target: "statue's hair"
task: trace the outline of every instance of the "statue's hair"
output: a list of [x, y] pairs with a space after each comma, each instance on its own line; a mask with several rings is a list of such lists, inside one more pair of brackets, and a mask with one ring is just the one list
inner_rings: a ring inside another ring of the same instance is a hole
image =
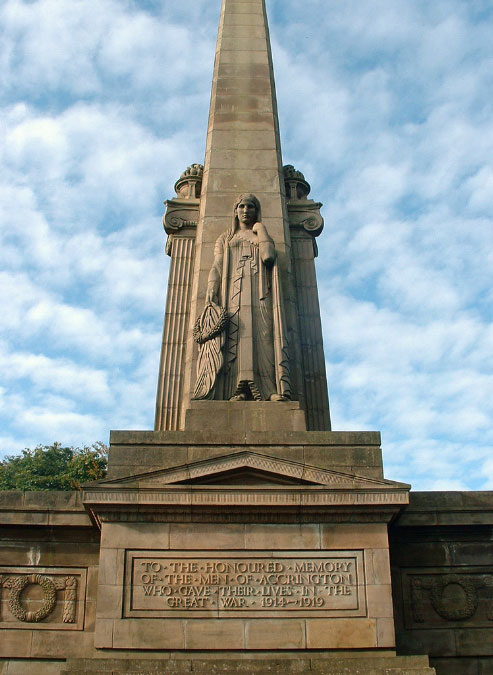
[[232, 226], [229, 232], [228, 239], [232, 237], [239, 226], [239, 221], [237, 217], [236, 212], [237, 208], [241, 201], [245, 200], [250, 201], [255, 205], [257, 212], [257, 221], [261, 221], [261, 207], [260, 202], [254, 194], [250, 193], [244, 193], [239, 196], [236, 200], [233, 209], [233, 219]]

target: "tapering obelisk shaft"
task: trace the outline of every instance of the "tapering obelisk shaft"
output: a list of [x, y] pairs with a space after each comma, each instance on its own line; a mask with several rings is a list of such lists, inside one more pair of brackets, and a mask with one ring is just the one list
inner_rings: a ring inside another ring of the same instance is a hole
[[[289, 371], [288, 395], [305, 411], [307, 429], [322, 430], [330, 428], [321, 327], [314, 264], [314, 239], [323, 227], [319, 204], [307, 199], [310, 188], [300, 173], [288, 166], [286, 176], [283, 171], [273, 69], [265, 4], [265, 0], [223, 0], [216, 51], [204, 167], [190, 166], [175, 186], [178, 197], [166, 203], [165, 227], [170, 237], [167, 250], [172, 257], [156, 407], [156, 430], [177, 430], [186, 428], [186, 412], [190, 409], [197, 377], [197, 347], [192, 336], [194, 322], [204, 309], [211, 267], [218, 264], [214, 253], [216, 242], [232, 225], [233, 206], [239, 194], [253, 193], [261, 203], [261, 219], [276, 247], [275, 269], [272, 273], [273, 336], [276, 377]], [[269, 408], [270, 428], [283, 428], [281, 408]], [[223, 396], [214, 394], [216, 399], [232, 397], [223, 387]], [[242, 338], [242, 357], [246, 352], [247, 341]], [[200, 199], [193, 182], [201, 183]], [[288, 202], [285, 193], [286, 180], [289, 188]], [[284, 405], [283, 414], [289, 414], [289, 406]]]
[[247, 191], [257, 194], [262, 203], [263, 218], [277, 246], [282, 248], [289, 236], [284, 227], [286, 221], [282, 206], [281, 194], [284, 190], [279, 133], [272, 63], [264, 0], [224, 0], [218, 36], [207, 140], [198, 243], [213, 243], [218, 235], [230, 224], [232, 203], [238, 194]]
[[[264, 0], [223, 0], [216, 51], [199, 219], [196, 241], [196, 253], [192, 294], [191, 315], [196, 317], [204, 304], [208, 275], [213, 259], [214, 245], [219, 235], [231, 226], [233, 203], [240, 193], [254, 193], [260, 200], [262, 207], [262, 220], [275, 242], [283, 286], [285, 303], [289, 304], [292, 294], [287, 278], [290, 256], [289, 228], [285, 207], [283, 174], [271, 52]], [[194, 375], [193, 346], [191, 342], [187, 351], [187, 363], [185, 371], [185, 393], [190, 397]]]

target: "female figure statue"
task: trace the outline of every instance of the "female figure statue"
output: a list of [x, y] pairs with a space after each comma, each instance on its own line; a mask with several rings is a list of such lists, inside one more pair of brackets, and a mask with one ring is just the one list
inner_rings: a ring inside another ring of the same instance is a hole
[[259, 200], [252, 194], [244, 194], [239, 197], [234, 206], [232, 227], [218, 237], [214, 251], [214, 261], [209, 274], [205, 308], [219, 305], [227, 310], [228, 321], [225, 331], [221, 338], [223, 353], [223, 365], [217, 373], [213, 389], [206, 395], [195, 396], [195, 398], [214, 398], [222, 400], [260, 400], [283, 401], [291, 397], [287, 346], [275, 245], [261, 221], [261, 210]]

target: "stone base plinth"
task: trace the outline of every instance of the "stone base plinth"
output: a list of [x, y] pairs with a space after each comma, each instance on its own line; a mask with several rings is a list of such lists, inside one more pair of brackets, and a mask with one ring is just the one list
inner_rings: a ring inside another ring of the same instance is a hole
[[205, 401], [191, 401], [190, 408], [186, 411], [185, 431], [216, 431], [220, 429], [226, 431], [247, 430], [252, 432], [299, 431], [306, 431], [305, 412], [301, 409], [299, 401], [244, 401], [240, 402], [226, 401]]
[[[395, 649], [387, 524], [408, 501], [409, 485], [382, 479], [378, 433], [359, 433], [288, 431], [229, 431], [142, 432], [113, 432], [109, 478], [86, 487], [82, 501], [101, 530], [100, 567], [94, 647], [99, 649], [130, 652], [136, 650], [189, 652], [206, 651], [212, 656], [221, 652], [295, 652], [301, 654], [357, 650], [380, 651]], [[237, 404], [252, 418], [265, 407], [282, 410], [282, 404]], [[200, 403], [190, 413], [204, 414]], [[142, 473], [142, 468], [157, 465], [156, 469]]]
[[[383, 471], [380, 433], [372, 431], [357, 432], [333, 431], [324, 432], [314, 431], [307, 432], [293, 429], [294, 423], [287, 423], [284, 431], [258, 431], [254, 429], [245, 429], [235, 423], [235, 418], [231, 418], [228, 428], [222, 428], [218, 418], [208, 413], [206, 428], [183, 431], [111, 431], [108, 478], [113, 479], [146, 474], [156, 471], [213, 459], [221, 456], [238, 454], [248, 450], [277, 459], [301, 463], [334, 471], [378, 480], [383, 478]], [[259, 405], [259, 417], [266, 406], [278, 412], [284, 410], [293, 413], [296, 421], [301, 410], [290, 408], [295, 404], [260, 402], [253, 405]], [[193, 424], [202, 413], [201, 404], [211, 402], [196, 402], [198, 408], [190, 411]], [[237, 404], [247, 417], [254, 418], [248, 402]]]
[[435, 669], [429, 668], [428, 656], [389, 657], [373, 656], [354, 658], [332, 658], [322, 657], [308, 658], [304, 655], [291, 655], [284, 657], [269, 658], [264, 656], [254, 659], [248, 657], [239, 659], [234, 656], [228, 659], [216, 659], [180, 657], [175, 654], [169, 659], [70, 659], [61, 671], [63, 675], [78, 675], [96, 673], [138, 673], [142, 675], [174, 674], [179, 675], [192, 672], [201, 674], [220, 673], [250, 675], [256, 674], [261, 675], [315, 674], [320, 675], [435, 675]]

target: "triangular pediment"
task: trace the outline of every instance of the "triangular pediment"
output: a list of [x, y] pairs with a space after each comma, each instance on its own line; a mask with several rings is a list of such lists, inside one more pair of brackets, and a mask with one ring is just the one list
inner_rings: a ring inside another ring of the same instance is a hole
[[339, 489], [382, 489], [410, 487], [404, 484], [391, 481], [374, 479], [334, 471], [251, 451], [243, 451], [174, 467], [116, 479], [108, 479], [98, 482], [107, 487], [136, 487], [146, 489], [200, 485], [269, 487], [275, 485], [281, 486], [320, 487]]

